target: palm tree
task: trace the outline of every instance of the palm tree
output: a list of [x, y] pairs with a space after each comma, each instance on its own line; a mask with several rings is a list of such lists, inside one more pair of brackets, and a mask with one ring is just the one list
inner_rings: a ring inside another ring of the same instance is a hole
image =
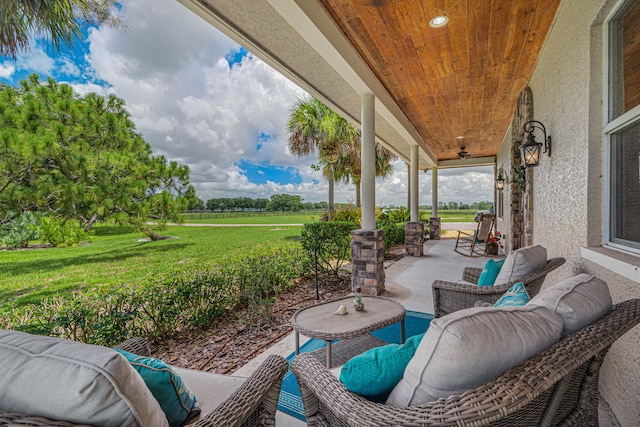
[[334, 188], [336, 163], [344, 155], [345, 145], [345, 138], [351, 138], [351, 132], [347, 126], [351, 126], [353, 133], [357, 133], [349, 123], [320, 101], [313, 98], [311, 99], [299, 99], [292, 108], [288, 126], [290, 134], [288, 139], [291, 152], [300, 157], [311, 154], [317, 150], [319, 154], [319, 160], [324, 177], [328, 180], [329, 188], [328, 200], [329, 208], [329, 219], [333, 217], [334, 207]]
[[[329, 181], [329, 218], [332, 219], [334, 208], [334, 183], [336, 179], [347, 183], [352, 181], [356, 188], [356, 206], [361, 207], [361, 155], [360, 132], [345, 119], [318, 100], [313, 98], [298, 100], [292, 110], [289, 122], [289, 146], [292, 153], [302, 157], [318, 150], [321, 165], [316, 168], [323, 171], [323, 176]], [[377, 143], [375, 148], [376, 176], [384, 177], [389, 175], [393, 170], [391, 163], [396, 157], [388, 150]]]
[[20, 51], [28, 51], [33, 37], [43, 36], [48, 39], [56, 51], [62, 44], [71, 45], [74, 39], [81, 35], [78, 20], [98, 25], [105, 24], [109, 26], [124, 28], [123, 22], [112, 13], [116, 10], [116, 0], [2, 0], [0, 11], [0, 54], [15, 58]]
[[[346, 183], [353, 182], [356, 189], [356, 207], [361, 207], [361, 145], [359, 139], [359, 131], [357, 137], [347, 145], [347, 153], [338, 160], [336, 168], [336, 179]], [[395, 160], [396, 156], [387, 149], [379, 144], [375, 144], [375, 176], [380, 177], [385, 177], [390, 175], [393, 171], [393, 165], [390, 163]]]

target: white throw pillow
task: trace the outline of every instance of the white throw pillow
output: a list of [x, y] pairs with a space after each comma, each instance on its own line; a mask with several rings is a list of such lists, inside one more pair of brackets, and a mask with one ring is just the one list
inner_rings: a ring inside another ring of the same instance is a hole
[[461, 310], [433, 320], [419, 346], [404, 372], [403, 378], [388, 397], [387, 404], [402, 407], [419, 405], [481, 386], [496, 378], [507, 370], [519, 364], [558, 341], [561, 335], [563, 324], [562, 320], [558, 315], [543, 307], [526, 305], [512, 307], [490, 308], [472, 308]]
[[612, 301], [607, 283], [591, 275], [583, 273], [563, 281], [542, 291], [528, 303], [532, 305], [544, 306], [558, 314], [564, 320], [563, 337], [571, 334], [595, 321], [611, 310], [612, 306]]
[[503, 284], [515, 281], [537, 270], [544, 268], [547, 263], [547, 249], [539, 245], [535, 245], [521, 248], [510, 253], [507, 257], [494, 283], [496, 284]]
[[168, 426], [167, 418], [140, 376], [121, 355], [111, 349], [67, 340], [12, 331], [1, 330], [0, 338], [0, 410], [80, 424], [88, 424], [96, 426]]

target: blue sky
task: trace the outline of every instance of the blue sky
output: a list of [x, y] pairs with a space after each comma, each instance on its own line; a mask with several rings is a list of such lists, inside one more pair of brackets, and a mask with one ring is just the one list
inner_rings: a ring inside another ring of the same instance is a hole
[[[69, 48], [53, 53], [43, 42], [36, 42], [30, 51], [14, 60], [0, 57], [0, 81], [14, 85], [32, 73], [69, 83], [79, 93], [115, 94], [124, 99], [138, 130], [156, 153], [189, 166], [198, 197], [204, 200], [219, 197], [240, 197], [265, 198], [282, 193], [300, 195], [304, 201], [326, 201], [327, 183], [311, 166], [316, 160], [314, 155], [299, 159], [288, 151], [286, 125], [291, 106], [304, 92], [249, 52], [200, 19], [177, 2], [170, 0], [123, 0], [120, 13], [127, 26], [126, 31], [110, 28], [82, 28], [84, 37]], [[492, 199], [491, 168], [467, 168], [455, 170], [443, 170], [439, 173], [440, 201], [472, 202]], [[376, 200], [379, 205], [406, 205], [407, 167], [399, 160], [392, 176], [376, 183]], [[420, 173], [420, 204], [430, 204], [431, 174]], [[354, 202], [355, 196], [353, 185], [337, 184], [336, 202]]]

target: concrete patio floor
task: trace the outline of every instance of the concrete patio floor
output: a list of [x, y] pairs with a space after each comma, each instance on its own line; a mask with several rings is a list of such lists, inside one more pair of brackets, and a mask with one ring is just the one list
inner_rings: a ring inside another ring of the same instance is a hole
[[[483, 267], [488, 257], [467, 257], [454, 252], [455, 239], [443, 239], [441, 240], [430, 240], [424, 243], [424, 253], [422, 257], [411, 257], [407, 256], [386, 266], [385, 297], [391, 298], [403, 304], [407, 310], [429, 313], [433, 313], [433, 303], [431, 285], [434, 280], [457, 281], [461, 279], [463, 267]], [[248, 377], [269, 354], [277, 354], [286, 357], [295, 350], [295, 339], [292, 333], [249, 362], [232, 375]], [[608, 407], [601, 399], [599, 422], [601, 427], [616, 427], [620, 426]], [[296, 427], [306, 426], [306, 423], [279, 411], [276, 418], [277, 426]], [[301, 336], [301, 342], [305, 342], [307, 338]], [[494, 256], [496, 260], [504, 256]]]

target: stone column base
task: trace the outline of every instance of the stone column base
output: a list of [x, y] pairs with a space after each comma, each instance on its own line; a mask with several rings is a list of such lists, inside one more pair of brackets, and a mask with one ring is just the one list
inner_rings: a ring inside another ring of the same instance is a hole
[[432, 217], [430, 218], [429, 227], [429, 238], [432, 239], [438, 240], [440, 239], [441, 229], [441, 224], [440, 217]]
[[385, 289], [384, 250], [384, 235], [383, 230], [352, 230], [352, 287], [354, 291], [359, 287], [363, 295], [371, 295], [376, 296], [381, 294]]
[[424, 228], [425, 224], [420, 221], [415, 222], [405, 222], [405, 248], [407, 255], [417, 257], [423, 256], [424, 232]]

